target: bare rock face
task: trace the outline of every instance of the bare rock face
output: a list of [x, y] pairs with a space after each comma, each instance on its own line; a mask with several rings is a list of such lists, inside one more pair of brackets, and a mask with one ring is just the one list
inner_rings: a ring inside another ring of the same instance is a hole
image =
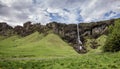
[[[3, 35], [7, 35], [6, 31], [11, 30], [12, 30], [19, 35], [24, 36], [26, 36], [33, 33], [33, 32], [37, 31], [41, 33], [44, 33], [50, 30], [51, 30], [55, 33], [61, 36], [61, 38], [69, 42], [70, 43], [76, 44], [74, 43], [76, 43], [77, 33], [77, 25], [75, 24], [66, 24], [54, 22], [49, 23], [45, 26], [46, 25], [42, 25], [39, 23], [32, 24], [30, 21], [27, 22], [23, 24], [25, 25], [21, 26], [16, 26], [13, 28], [5, 23], [0, 23], [0, 34]], [[113, 25], [114, 24], [114, 20], [109, 20], [105, 21], [96, 22], [86, 23], [80, 23], [79, 25], [79, 29], [81, 30], [79, 30], [81, 37], [81, 39], [84, 43], [84, 39], [83, 41], [82, 37], [89, 36], [95, 38], [96, 38], [103, 34], [107, 34], [108, 32], [107, 33], [108, 27], [109, 25]]]
[[29, 35], [35, 31], [32, 29], [32, 25], [30, 21], [29, 21], [25, 23], [24, 23], [23, 27], [24, 31], [25, 34], [22, 36], [26, 36]]
[[40, 33], [44, 32], [44, 26], [39, 23], [32, 24], [29, 20], [28, 22], [24, 23], [23, 27], [21, 26], [16, 26], [14, 27], [14, 31], [19, 35], [23, 36], [23, 37], [31, 34], [35, 32], [36, 31], [40, 32]]
[[9, 36], [13, 34], [13, 28], [6, 23], [5, 22], [1, 22], [0, 25], [0, 35], [7, 36]]
[[31, 26], [32, 26], [30, 21], [29, 21], [25, 23], [24, 24], [23, 26], [25, 30], [30, 30]]
[[21, 26], [15, 26], [14, 29], [13, 29], [16, 34], [23, 36], [24, 35], [24, 31], [25, 31], [23, 27]]
[[[84, 41], [83, 37], [88, 36], [93, 38], [97, 38], [101, 35], [103, 34], [107, 34], [108, 29], [108, 25], [109, 26], [114, 24], [114, 20], [109, 20], [105, 21], [96, 22], [88, 23], [80, 23], [79, 25], [79, 29], [81, 30], [79, 30], [82, 42], [83, 41], [84, 43]], [[50, 29], [54, 31], [54, 33], [56, 33], [62, 37], [62, 39], [63, 39], [69, 42], [70, 43], [76, 44], [77, 40], [76, 42], [77, 36], [77, 25], [75, 24], [70, 24], [66, 25], [68, 24], [64, 24], [53, 22], [46, 25], [49, 29]]]

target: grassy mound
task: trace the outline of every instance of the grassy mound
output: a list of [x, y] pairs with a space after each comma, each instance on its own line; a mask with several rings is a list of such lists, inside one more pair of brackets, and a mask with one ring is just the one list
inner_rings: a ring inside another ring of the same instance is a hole
[[46, 36], [42, 35], [44, 34], [38, 34], [40, 33], [36, 32], [32, 34], [23, 38], [22, 38], [18, 36], [13, 36], [8, 38], [1, 41], [0, 42], [0, 57], [54, 57], [52, 56], [56, 57], [54, 56], [58, 57], [59, 55], [59, 57], [72, 55], [78, 54], [71, 48], [73, 47], [71, 47], [58, 36], [54, 34], [49, 34]]

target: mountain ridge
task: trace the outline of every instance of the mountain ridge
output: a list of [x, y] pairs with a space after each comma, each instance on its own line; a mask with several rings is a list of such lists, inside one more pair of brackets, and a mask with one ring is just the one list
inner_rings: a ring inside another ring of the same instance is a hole
[[[65, 24], [54, 22], [49, 23], [45, 25], [41, 25], [40, 23], [32, 24], [33, 23], [29, 21], [25, 23], [24, 22], [23, 26], [19, 26], [19, 25], [14, 27], [14, 28], [10, 26], [6, 23], [5, 22], [1, 23], [0, 24], [0, 35], [6, 36], [10, 37], [9, 36], [15, 35], [19, 35], [23, 37], [27, 36], [37, 31], [40, 33], [44, 33], [44, 35], [46, 35], [51, 32], [56, 34], [60, 36], [63, 40], [67, 42], [71, 45], [72, 45], [75, 50], [79, 49], [78, 48], [77, 43], [77, 25], [75, 24]], [[116, 19], [113, 19], [109, 20], [96, 22], [86, 23], [80, 23], [79, 25], [81, 42], [82, 41], [84, 45], [85, 42], [85, 37], [95, 38], [95, 39], [104, 34], [107, 35], [109, 33], [108, 28], [109, 26], [114, 25]]]

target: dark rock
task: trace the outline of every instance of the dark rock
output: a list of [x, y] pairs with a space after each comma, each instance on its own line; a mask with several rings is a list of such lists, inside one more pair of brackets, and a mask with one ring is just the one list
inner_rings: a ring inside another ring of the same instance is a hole
[[24, 23], [23, 27], [21, 26], [16, 26], [15, 25], [14, 30], [18, 35], [25, 36], [29, 35], [35, 32], [36, 31], [40, 32], [41, 33], [45, 31], [45, 27], [39, 23], [33, 24], [32, 25], [30, 21], [29, 21], [25, 23]]
[[14, 32], [19, 35], [24, 36], [25, 32], [23, 31], [25, 31], [23, 27], [21, 26], [15, 26], [14, 28]]
[[32, 26], [31, 23], [33, 23], [29, 21], [25, 23], [24, 23], [23, 27], [25, 28], [23, 29], [30, 30], [28, 29]]
[[13, 28], [6, 23], [5, 22], [1, 22], [0, 25], [0, 35], [7, 36], [9, 36], [13, 34]]

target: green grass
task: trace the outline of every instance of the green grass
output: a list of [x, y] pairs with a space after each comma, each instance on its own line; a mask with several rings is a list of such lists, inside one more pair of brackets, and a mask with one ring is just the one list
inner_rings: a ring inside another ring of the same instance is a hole
[[[87, 39], [87, 41], [85, 45], [88, 47], [86, 48], [90, 51], [87, 53], [91, 53], [89, 54], [94, 53], [101, 53], [103, 49], [102, 49], [105, 43], [107, 36], [105, 35], [100, 36], [99, 38], [95, 39]], [[100, 45], [97, 49], [93, 49], [90, 47], [91, 43], [89, 42], [93, 41], [94, 40]]]
[[72, 48], [57, 35], [52, 33], [47, 35], [48, 36], [44, 36], [44, 34], [40, 34], [37, 32], [36, 32], [30, 35], [25, 37], [15, 36], [10, 37], [5, 39], [4, 40], [2, 36], [0, 36], [0, 69], [119, 69], [120, 67], [120, 52], [114, 53], [103, 53], [102, 50], [103, 45], [104, 47], [104, 43], [106, 40], [107, 35], [103, 35], [101, 36], [97, 39], [96, 40], [100, 46], [96, 49], [94, 49], [90, 48], [90, 41], [94, 39], [87, 39], [87, 43], [86, 43], [88, 50], [89, 48], [89, 52], [88, 54], [80, 55], [75, 52]]
[[0, 41], [6, 38], [5, 36], [0, 36]]
[[63, 58], [59, 59], [60, 58], [55, 59], [51, 59], [37, 60], [8, 60], [0, 61], [0, 68], [3, 69], [118, 69], [120, 68], [119, 64], [120, 66], [120, 52], [116, 53], [105, 53], [97, 54], [93, 54], [78, 56], [72, 56], [68, 58], [67, 56], [67, 58]]
[[72, 55], [76, 55], [77, 53], [65, 42], [57, 35], [53, 34], [52, 33], [47, 35], [48, 36], [44, 36], [44, 34], [40, 34], [37, 32], [36, 32], [32, 34], [23, 38], [18, 36], [13, 36], [8, 38], [1, 41], [0, 42], [0, 57], [53, 57], [57, 56], [55, 57], [60, 57]]

